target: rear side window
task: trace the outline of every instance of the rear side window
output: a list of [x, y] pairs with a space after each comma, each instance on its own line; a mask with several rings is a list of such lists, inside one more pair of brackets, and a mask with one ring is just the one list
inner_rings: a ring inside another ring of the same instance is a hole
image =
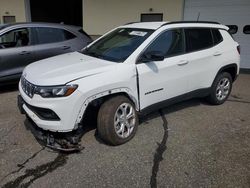
[[61, 42], [63, 41], [72, 39], [76, 37], [75, 35], [63, 29], [53, 28], [43, 27], [39, 27], [41, 28], [36, 28], [37, 33], [38, 37], [38, 43], [41, 44], [53, 43], [57, 42]]
[[192, 28], [188, 29], [185, 29], [186, 42], [187, 46], [187, 52], [191, 52], [200, 50], [205, 49], [212, 46], [213, 44], [213, 40], [211, 32], [211, 30], [207, 28]]
[[158, 51], [165, 55], [165, 57], [168, 57], [184, 53], [184, 41], [183, 30], [181, 29], [177, 29], [173, 30], [169, 30], [164, 32], [150, 44], [151, 45], [147, 48], [145, 53], [153, 51]]
[[70, 32], [65, 30], [63, 30], [64, 34], [65, 40], [69, 40], [75, 38], [76, 38], [76, 36]]
[[215, 45], [216, 45], [223, 41], [222, 35], [221, 34], [219, 30], [217, 29], [212, 29], [213, 38], [214, 44]]

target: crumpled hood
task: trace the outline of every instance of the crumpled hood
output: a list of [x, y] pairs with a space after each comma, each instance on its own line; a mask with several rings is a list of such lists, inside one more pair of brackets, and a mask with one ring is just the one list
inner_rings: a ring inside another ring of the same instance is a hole
[[23, 76], [30, 82], [36, 85], [44, 86], [57, 85], [62, 85], [66, 83], [77, 79], [94, 75], [108, 71], [114, 66], [118, 64], [116, 63], [84, 55], [78, 52], [72, 52], [74, 53], [69, 53], [61, 55], [38, 61], [27, 66], [23, 72]]

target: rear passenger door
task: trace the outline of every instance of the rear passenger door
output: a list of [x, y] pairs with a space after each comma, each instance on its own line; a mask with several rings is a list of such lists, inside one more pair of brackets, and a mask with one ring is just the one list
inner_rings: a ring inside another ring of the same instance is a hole
[[39, 60], [57, 55], [70, 52], [72, 51], [71, 47], [71, 43], [70, 40], [76, 38], [76, 36], [70, 32], [66, 30], [60, 28], [42, 27], [37, 27], [35, 28], [36, 34], [37, 44], [35, 48], [36, 58], [36, 60]]
[[[188, 61], [188, 70], [189, 74], [188, 83], [188, 91], [192, 91], [204, 88], [210, 87], [213, 81], [215, 73], [220, 66], [220, 57], [222, 53], [221, 49], [217, 46], [217, 48], [214, 44], [213, 37], [213, 29], [207, 28], [185, 28], [186, 48], [186, 53], [187, 51], [186, 57]], [[218, 40], [222, 40], [220, 33], [214, 31], [218, 36]]]

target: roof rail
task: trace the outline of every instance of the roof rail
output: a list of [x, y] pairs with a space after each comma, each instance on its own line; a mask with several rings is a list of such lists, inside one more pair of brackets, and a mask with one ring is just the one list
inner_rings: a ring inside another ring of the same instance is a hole
[[141, 23], [137, 21], [138, 22], [130, 22], [123, 25], [127, 25], [137, 23]]
[[169, 22], [162, 25], [162, 26], [167, 25], [173, 24], [188, 23], [200, 23], [215, 24], [221, 24], [219, 22], [207, 21], [176, 21], [172, 22]]

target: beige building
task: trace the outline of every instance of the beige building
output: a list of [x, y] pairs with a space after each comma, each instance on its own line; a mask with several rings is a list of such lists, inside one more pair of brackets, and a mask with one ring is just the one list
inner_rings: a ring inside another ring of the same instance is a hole
[[250, 14], [250, 0], [0, 0], [0, 23], [35, 21], [62, 23], [83, 26], [83, 28], [89, 35], [101, 35], [115, 27], [129, 22], [150, 21], [167, 21], [190, 20], [198, 20], [217, 21], [223, 24], [227, 25], [235, 31], [233, 34], [235, 40], [239, 42], [241, 46], [241, 68], [245, 68], [250, 69], [250, 65], [249, 61], [250, 57], [249, 51], [250, 47], [250, 24], [249, 20]]
[[142, 16], [154, 19], [154, 14], [156, 19], [162, 16], [162, 20], [171, 20], [169, 21], [178, 20], [182, 20], [183, 16], [183, 0], [84, 0], [83, 9], [83, 26], [87, 32], [92, 34], [97, 35], [101, 34], [115, 27], [129, 22], [141, 21]]
[[[72, 1], [68, 0], [0, 0], [0, 23], [10, 22], [14, 21], [17, 22], [34, 21], [63, 22], [67, 24], [82, 25], [85, 31], [91, 35], [102, 35], [107, 31], [117, 26], [130, 22], [153, 20], [182, 20], [183, 16], [183, 0], [76, 0]], [[53, 16], [58, 20], [51, 20]], [[78, 19], [78, 23], [73, 21]], [[52, 2], [55, 2], [55, 8]], [[75, 1], [77, 4], [73, 5]], [[60, 20], [60, 14], [62, 18]], [[70, 20], [67, 18], [73, 18]]]
[[10, 18], [14, 18], [14, 20], [12, 21], [21, 22], [26, 21], [26, 20], [25, 1], [23, 0], [0, 0], [0, 23], [9, 22], [7, 21], [12, 19]]

